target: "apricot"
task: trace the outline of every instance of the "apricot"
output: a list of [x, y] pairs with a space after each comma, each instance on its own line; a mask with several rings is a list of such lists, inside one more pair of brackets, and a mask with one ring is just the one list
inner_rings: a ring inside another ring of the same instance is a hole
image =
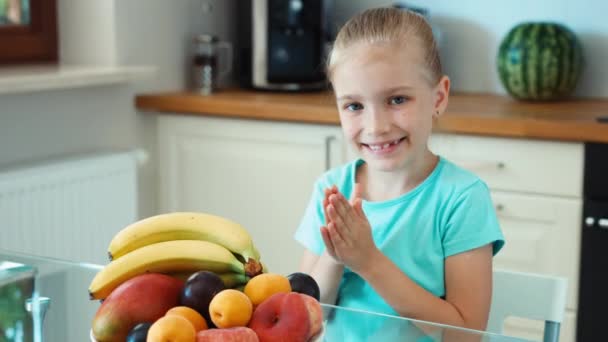
[[245, 286], [244, 292], [250, 299], [254, 306], [257, 306], [271, 296], [277, 293], [288, 293], [292, 291], [289, 279], [283, 275], [272, 273], [263, 273], [250, 279]]
[[209, 312], [213, 323], [219, 328], [227, 328], [243, 326], [247, 326], [253, 312], [253, 306], [250, 299], [242, 292], [232, 289], [227, 289], [220, 292], [214, 296], [209, 305]]
[[171, 308], [164, 316], [171, 315], [175, 315], [180, 316], [187, 319], [194, 327], [196, 332], [208, 329], [207, 323], [204, 317], [199, 313], [195, 310], [189, 307], [185, 306], [179, 306]]
[[196, 332], [194, 326], [184, 317], [176, 315], [166, 315], [154, 322], [148, 331], [147, 342], [170, 342], [174, 341], [187, 342], [196, 342]]

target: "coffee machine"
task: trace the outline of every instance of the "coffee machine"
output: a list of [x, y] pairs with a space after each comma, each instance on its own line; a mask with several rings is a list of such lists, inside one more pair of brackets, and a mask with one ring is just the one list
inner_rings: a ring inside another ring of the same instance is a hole
[[239, 80], [241, 87], [268, 90], [298, 91], [326, 89], [327, 85], [325, 70], [326, 57], [333, 38], [331, 23], [333, 0], [239, 0], [237, 5], [238, 19], [237, 61]]

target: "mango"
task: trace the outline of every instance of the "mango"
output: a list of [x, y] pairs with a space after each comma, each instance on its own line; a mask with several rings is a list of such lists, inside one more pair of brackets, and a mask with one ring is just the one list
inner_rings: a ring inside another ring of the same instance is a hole
[[92, 323], [93, 335], [98, 342], [104, 342], [125, 341], [130, 330], [137, 324], [147, 322], [152, 323], [164, 315], [171, 308], [179, 305], [180, 294], [184, 284], [182, 280], [167, 275], [154, 273], [148, 273], [133, 277], [120, 285], [105, 299], [97, 311]]

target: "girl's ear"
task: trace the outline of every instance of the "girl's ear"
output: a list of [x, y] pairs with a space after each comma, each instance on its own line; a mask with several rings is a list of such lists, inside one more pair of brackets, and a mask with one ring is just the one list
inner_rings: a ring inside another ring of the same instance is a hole
[[449, 95], [450, 85], [450, 80], [448, 76], [445, 75], [441, 77], [438, 83], [434, 89], [434, 107], [433, 114], [437, 116], [442, 115], [447, 107]]

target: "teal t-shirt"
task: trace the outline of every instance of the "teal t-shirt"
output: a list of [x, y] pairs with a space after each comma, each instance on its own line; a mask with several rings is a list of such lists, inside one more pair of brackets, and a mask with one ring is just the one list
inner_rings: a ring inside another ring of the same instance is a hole
[[[409, 192], [390, 200], [378, 202], [363, 201], [363, 210], [372, 226], [372, 236], [377, 247], [414, 281], [426, 290], [439, 297], [445, 297], [444, 262], [447, 257], [492, 243], [494, 255], [504, 246], [504, 239], [500, 229], [487, 185], [475, 175], [440, 157], [435, 169], [423, 182]], [[316, 181], [310, 201], [294, 237], [306, 248], [319, 256], [325, 249], [319, 228], [325, 224], [322, 205], [325, 189], [334, 185], [349, 199], [354, 188], [356, 168], [364, 162], [358, 159], [341, 167], [328, 171]], [[370, 285], [346, 267], [338, 292], [336, 305], [393, 315], [397, 314], [375, 291]], [[349, 325], [353, 327], [352, 316]]]

